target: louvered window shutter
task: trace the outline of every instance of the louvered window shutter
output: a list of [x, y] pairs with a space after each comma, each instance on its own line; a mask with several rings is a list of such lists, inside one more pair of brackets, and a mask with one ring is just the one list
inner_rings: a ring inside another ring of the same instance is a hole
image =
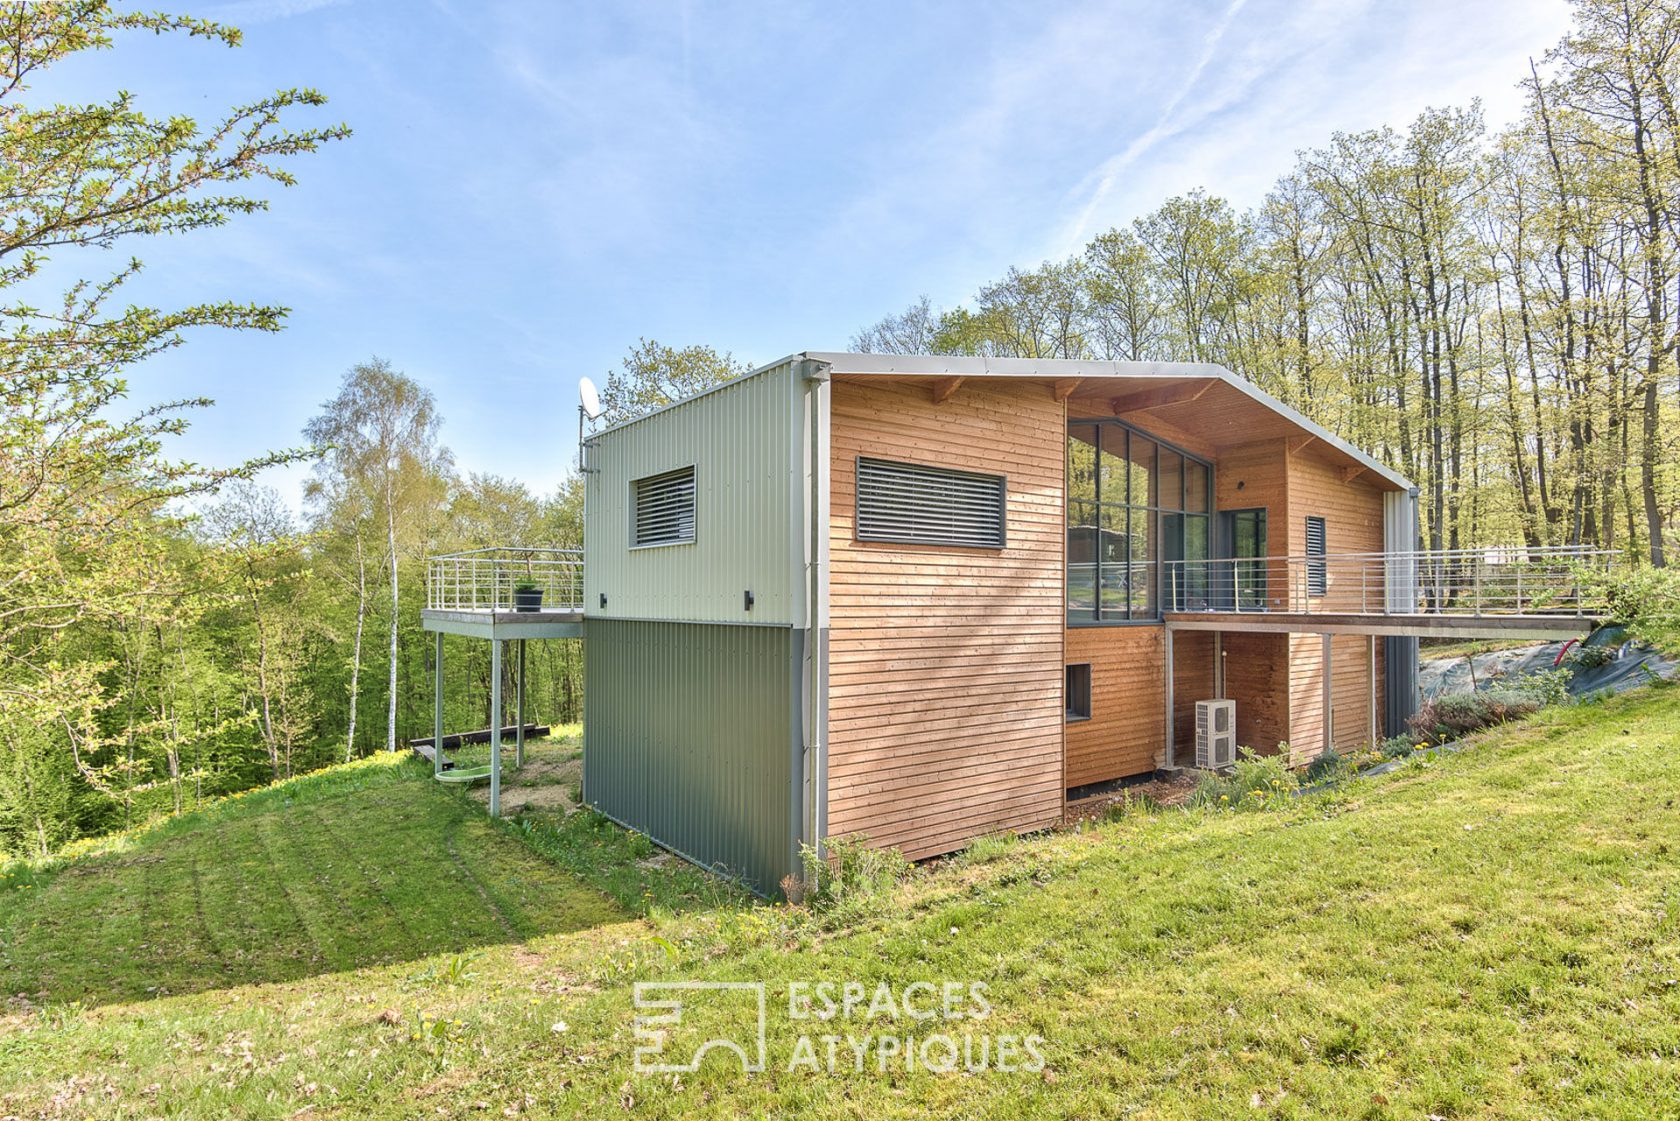
[[1309, 595], [1321, 597], [1327, 593], [1326, 535], [1326, 519], [1310, 515], [1306, 520], [1307, 578]]
[[695, 540], [695, 468], [691, 466], [632, 481], [633, 508], [632, 517], [634, 547], [690, 543]]
[[858, 540], [981, 548], [1003, 548], [1006, 542], [1006, 477], [860, 457], [857, 463], [856, 528]]

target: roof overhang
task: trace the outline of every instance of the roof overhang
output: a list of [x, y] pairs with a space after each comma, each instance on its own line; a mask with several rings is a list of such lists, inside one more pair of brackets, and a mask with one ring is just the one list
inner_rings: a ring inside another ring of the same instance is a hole
[[1343, 464], [1350, 478], [1365, 476], [1381, 489], [1411, 490], [1414, 484], [1363, 451], [1222, 366], [1216, 364], [873, 354], [811, 351], [771, 364], [776, 367], [798, 358], [821, 364], [834, 378], [877, 378], [928, 382], [935, 396], [955, 394], [961, 379], [1044, 382], [1048, 391], [1067, 402], [1070, 417], [1121, 418], [1196, 452], [1216, 456], [1234, 448], [1272, 439], [1294, 440], [1297, 450], [1311, 449]]

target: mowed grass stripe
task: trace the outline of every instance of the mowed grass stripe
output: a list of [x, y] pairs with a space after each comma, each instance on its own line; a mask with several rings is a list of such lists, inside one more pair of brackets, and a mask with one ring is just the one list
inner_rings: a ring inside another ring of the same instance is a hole
[[406, 961], [623, 920], [628, 915], [608, 897], [487, 822], [475, 804], [432, 783], [415, 781], [406, 763], [386, 763], [383, 769], [321, 776], [232, 801], [139, 835], [117, 852], [80, 858], [40, 877], [40, 887], [0, 891], [0, 954], [5, 992], [39, 1002], [122, 1000], [192, 992], [254, 982], [280, 982], [388, 962]]

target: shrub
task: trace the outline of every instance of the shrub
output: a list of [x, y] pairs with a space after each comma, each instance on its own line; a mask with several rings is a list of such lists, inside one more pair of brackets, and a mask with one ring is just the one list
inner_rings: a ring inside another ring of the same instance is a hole
[[1416, 737], [1409, 733], [1404, 733], [1385, 740], [1379, 745], [1379, 754], [1385, 759], [1402, 758], [1409, 755], [1416, 749], [1418, 741]]
[[1608, 573], [1584, 573], [1582, 582], [1590, 590], [1598, 593], [1608, 606], [1610, 619], [1625, 626], [1633, 636], [1653, 646], [1670, 651], [1680, 649], [1680, 568], [1617, 569]]
[[1616, 659], [1619, 647], [1607, 644], [1600, 645], [1580, 645], [1574, 648], [1568, 658], [1568, 665], [1578, 669], [1589, 669], [1598, 668], [1608, 664]]
[[1555, 668], [1555, 669], [1534, 671], [1503, 682], [1498, 688], [1488, 692], [1507, 692], [1530, 698], [1542, 705], [1567, 703], [1570, 699], [1568, 688], [1574, 672], [1569, 668]]
[[804, 845], [801, 854], [805, 870], [805, 900], [813, 910], [823, 911], [869, 904], [885, 897], [909, 876], [913, 866], [897, 849], [871, 847], [862, 835], [826, 841], [827, 859], [814, 847]]
[[1306, 768], [1303, 776], [1305, 784], [1316, 785], [1336, 781], [1347, 776], [1354, 769], [1348, 759], [1333, 749], [1327, 749], [1315, 758]]
[[1427, 701], [1408, 723], [1410, 730], [1419, 737], [1441, 740], [1454, 739], [1478, 730], [1532, 714], [1541, 707], [1541, 701], [1530, 694], [1506, 688], [1476, 693], [1445, 695]]
[[1288, 750], [1284, 745], [1278, 754], [1262, 757], [1245, 748], [1240, 749], [1239, 758], [1230, 775], [1204, 774], [1190, 800], [1191, 805], [1217, 809], [1262, 810], [1276, 808], [1286, 804], [1299, 785], [1298, 777], [1287, 766]]

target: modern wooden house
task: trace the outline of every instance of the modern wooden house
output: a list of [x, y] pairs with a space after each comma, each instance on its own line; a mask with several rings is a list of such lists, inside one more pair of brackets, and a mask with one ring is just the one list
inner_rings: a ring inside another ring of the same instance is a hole
[[1299, 761], [1392, 734], [1414, 710], [1418, 634], [1576, 634], [1584, 627], [1563, 559], [1520, 550], [1447, 555], [1418, 553], [1414, 490], [1407, 480], [1222, 368], [1206, 365], [894, 356], [804, 352], [586, 440], [587, 502], [581, 606], [586, 668], [585, 801], [697, 862], [731, 871], [767, 893], [800, 867], [800, 847], [855, 834], [918, 858], [949, 852], [981, 834], [1039, 829], [1060, 822], [1069, 792], [1195, 763], [1197, 701], [1234, 701], [1236, 741], [1260, 752], [1287, 750]]

